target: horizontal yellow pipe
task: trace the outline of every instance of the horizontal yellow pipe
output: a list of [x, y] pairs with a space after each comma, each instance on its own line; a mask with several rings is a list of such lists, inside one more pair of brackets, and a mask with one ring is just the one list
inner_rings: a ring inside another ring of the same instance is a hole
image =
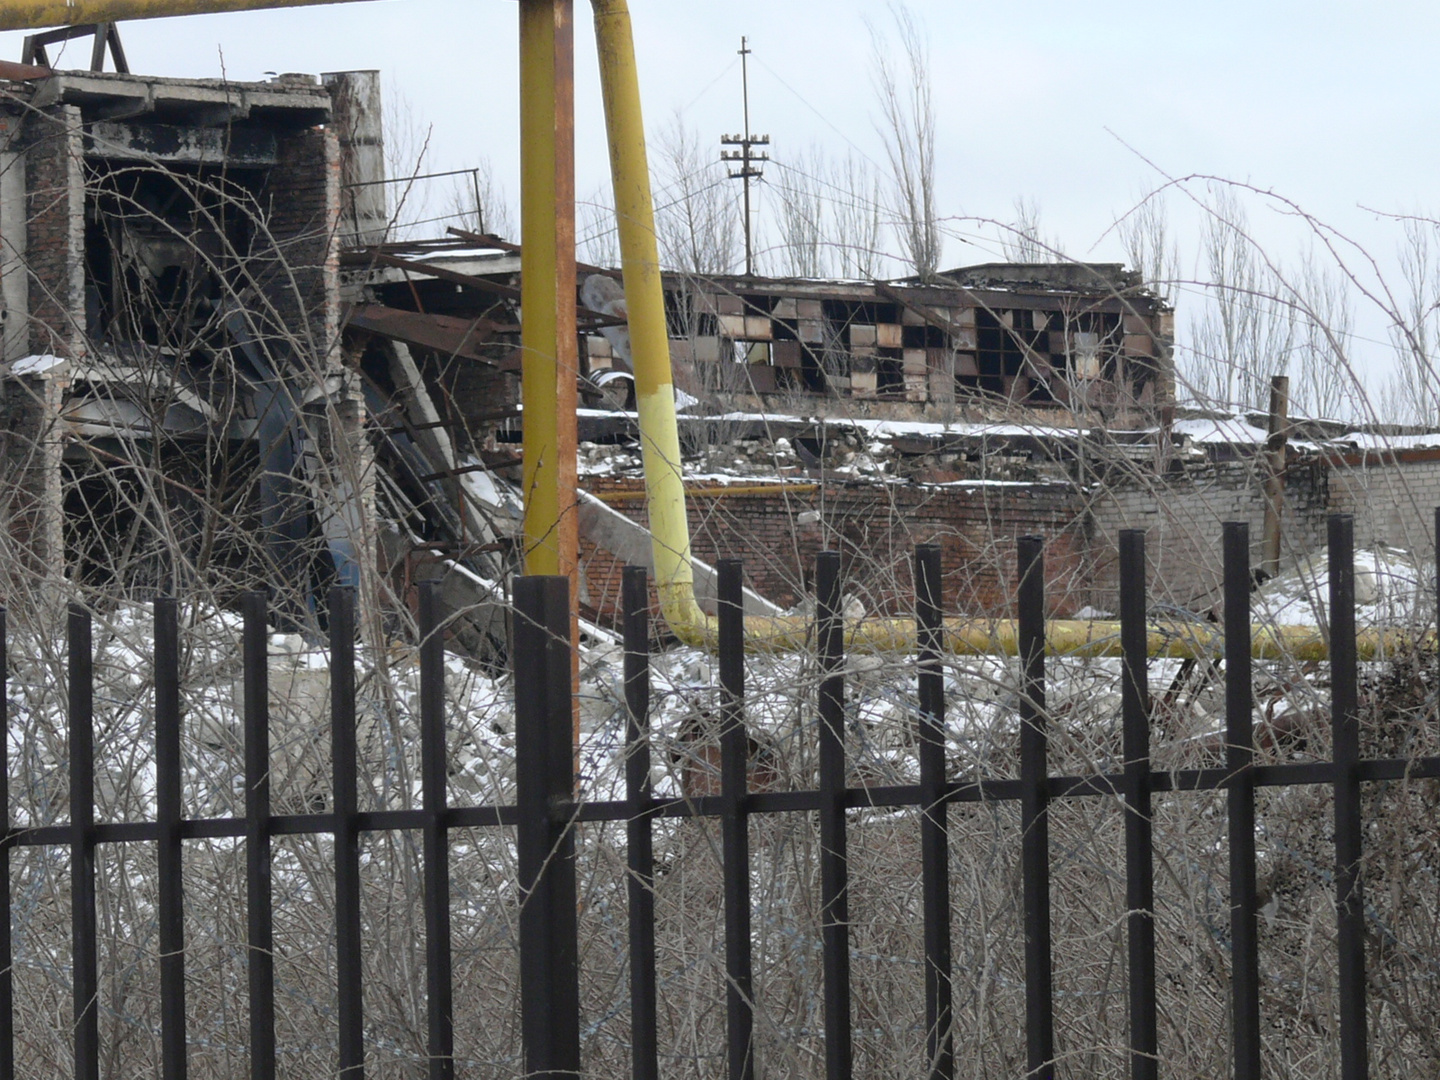
[[[945, 621], [945, 649], [948, 654], [971, 656], [1017, 656], [1019, 651], [1018, 623], [1011, 619], [950, 619]], [[1117, 657], [1121, 655], [1120, 623], [1113, 621], [1053, 620], [1046, 623], [1047, 655], [1074, 657]], [[1251, 656], [1260, 660], [1322, 661], [1328, 659], [1328, 642], [1316, 627], [1296, 625], [1252, 626]], [[1180, 623], [1150, 625], [1146, 651], [1151, 658], [1218, 659], [1223, 656], [1224, 638], [1218, 627]], [[750, 616], [745, 619], [746, 648], [751, 651], [780, 653], [814, 647], [814, 620], [809, 616]], [[845, 637], [847, 650], [859, 653], [914, 653], [918, 644], [914, 619], [878, 618], [847, 623]], [[1434, 647], [1434, 631], [1418, 635], [1405, 629], [1361, 629], [1357, 634], [1357, 655], [1360, 660], [1378, 659], [1415, 646]], [[687, 644], [714, 649], [717, 638], [717, 620], [703, 615], [702, 620], [670, 628]]]
[[[685, 497], [716, 498], [768, 495], [775, 494], [810, 494], [819, 490], [819, 484], [756, 484], [701, 487], [687, 487], [684, 491]], [[596, 493], [596, 497], [608, 504], [646, 500], [649, 492], [642, 490], [630, 491], [613, 491]]]
[[[593, 0], [635, 378], [649, 521], [653, 542], [656, 586], [662, 613], [673, 634], [689, 645], [714, 649], [717, 639], [717, 620], [701, 611], [694, 599], [690, 547], [656, 233], [630, 16], [626, 0]], [[1018, 655], [1018, 624], [1012, 620], [948, 620], [945, 625], [945, 649], [957, 655]], [[1047, 623], [1047, 650], [1053, 655], [1120, 656], [1119, 623], [1059, 620]], [[1299, 626], [1253, 627], [1252, 655], [1258, 659], [1324, 660], [1328, 644], [1316, 628]], [[1196, 624], [1151, 627], [1147, 650], [1152, 657], [1218, 659], [1224, 648], [1219, 630]], [[755, 651], [782, 652], [813, 647], [813, 620], [808, 616], [746, 617], [746, 647]], [[917, 635], [913, 619], [868, 619], [847, 626], [847, 647], [858, 652], [914, 653]], [[1366, 660], [1415, 642], [1404, 630], [1362, 631], [1357, 642], [1359, 656]], [[688, 495], [712, 497], [759, 493], [759, 486], [689, 490]], [[638, 492], [601, 496], [608, 502], [642, 497]], [[800, 485], [782, 489], [801, 494]]]
[[18, 30], [186, 15], [220, 13], [352, 2], [352, 0], [0, 0], [0, 30]]

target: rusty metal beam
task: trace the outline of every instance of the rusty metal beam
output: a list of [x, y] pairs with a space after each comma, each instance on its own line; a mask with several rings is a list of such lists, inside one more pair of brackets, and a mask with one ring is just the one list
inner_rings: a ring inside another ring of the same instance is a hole
[[90, 24], [196, 14], [222, 13], [352, 2], [357, 0], [0, 0], [0, 30], [24, 30], [57, 26]]
[[[492, 281], [486, 278], [460, 272], [426, 261], [398, 256], [373, 249], [354, 249], [341, 254], [341, 265], [348, 268], [380, 266], [400, 269], [482, 291], [516, 302], [521, 301], [522, 289]], [[578, 318], [583, 318], [587, 329], [626, 324], [624, 319], [611, 316], [577, 305], [573, 308]], [[517, 244], [514, 250], [521, 251]]]
[[345, 326], [374, 333], [411, 346], [482, 363], [504, 370], [518, 370], [518, 362], [512, 357], [498, 359], [483, 353], [481, 346], [493, 339], [499, 325], [486, 318], [471, 319], [407, 311], [377, 304], [362, 304], [350, 308]]
[[45, 66], [36, 65], [0, 60], [0, 79], [19, 81], [30, 81], [49, 77], [54, 74], [53, 70]]

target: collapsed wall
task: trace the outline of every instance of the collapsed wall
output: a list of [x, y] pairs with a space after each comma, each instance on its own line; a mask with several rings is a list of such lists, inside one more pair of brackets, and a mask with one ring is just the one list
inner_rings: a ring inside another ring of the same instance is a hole
[[[1207, 616], [1215, 613], [1221, 598], [1221, 536], [1225, 521], [1245, 521], [1250, 527], [1253, 566], [1259, 567], [1266, 504], [1264, 459], [1241, 456], [1234, 460], [1201, 462], [1163, 472], [1135, 467], [1131, 459], [1102, 479], [958, 480], [835, 479], [817, 475], [711, 477], [690, 483], [688, 507], [694, 552], [703, 560], [737, 556], [745, 561], [747, 585], [786, 608], [806, 603], [815, 555], [826, 548], [841, 550], [848, 588], [867, 613], [907, 614], [914, 545], [938, 542], [942, 552], [944, 605], [949, 613], [999, 617], [1012, 614], [1016, 537], [1032, 533], [1046, 538], [1047, 601], [1052, 618], [1118, 610], [1118, 533], [1127, 528], [1145, 529], [1153, 602]], [[1440, 506], [1440, 450], [1366, 456], [1308, 451], [1293, 456], [1284, 474], [1284, 510], [1281, 521], [1282, 569], [1324, 547], [1328, 514], [1341, 511], [1355, 515], [1357, 546], [1387, 544], [1430, 557], [1435, 507]], [[582, 542], [582, 600], [597, 619], [609, 623], [618, 617], [621, 559], [588, 536]], [[644, 523], [643, 481], [631, 476], [590, 476], [586, 489], [635, 521]]]
[[330, 581], [356, 582], [370, 544], [348, 527], [363, 518], [341, 504], [365, 497], [364, 408], [341, 359], [338, 281], [339, 153], [328, 91], [310, 76], [285, 75], [264, 83], [152, 78], [118, 73], [61, 71], [31, 84], [11, 84], [0, 106], [0, 295], [4, 299], [5, 535], [20, 566], [141, 594], [284, 583], [278, 605], [289, 622], [311, 621], [315, 595]]

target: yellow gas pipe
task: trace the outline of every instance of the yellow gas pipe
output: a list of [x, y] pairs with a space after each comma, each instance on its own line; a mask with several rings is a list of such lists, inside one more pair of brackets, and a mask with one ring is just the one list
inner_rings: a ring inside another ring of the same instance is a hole
[[[656, 585], [663, 616], [676, 637], [692, 645], [714, 645], [717, 621], [700, 610], [695, 598], [667, 328], [632, 29], [626, 0], [592, 0], [607, 128], [635, 381]], [[1120, 656], [1119, 623], [1055, 619], [1047, 623], [1047, 650], [1056, 655]], [[951, 620], [946, 620], [946, 643], [953, 654], [1018, 654], [1018, 627], [1014, 620]], [[1259, 659], [1323, 660], [1328, 652], [1325, 638], [1312, 626], [1257, 626], [1252, 629], [1252, 654]], [[1151, 629], [1148, 645], [1152, 657], [1220, 657], [1224, 640], [1216, 628], [1183, 624]], [[804, 616], [746, 617], [746, 646], [763, 651], [785, 651], [812, 647], [812, 620]], [[916, 625], [911, 619], [881, 618], [858, 621], [846, 630], [847, 645], [862, 651], [907, 652], [916, 648]], [[1362, 660], [1382, 655], [1414, 640], [1401, 631], [1361, 631], [1357, 644]]]
[[696, 645], [713, 636], [714, 622], [696, 604], [664, 300], [631, 21], [626, 0], [593, 0], [593, 7], [628, 319], [657, 593], [664, 618], [677, 637]]
[[352, 0], [0, 0], [0, 30], [35, 29], [54, 26], [87, 24], [186, 15], [236, 12], [287, 7], [314, 6], [347, 2]]
[[[695, 599], [666, 322], [630, 17], [625, 0], [593, 0], [633, 355], [656, 578], [663, 615], [677, 637], [692, 644], [713, 644], [715, 619], [701, 611]], [[0, 0], [0, 31], [185, 15], [335, 4], [353, 0]], [[566, 572], [566, 542], [557, 543], [557, 529], [568, 516], [563, 501], [565, 463], [559, 460], [562, 421], [554, 392], [556, 367], [564, 358], [551, 354], [540, 365], [549, 387], [537, 393], [551, 408], [527, 411], [527, 421], [539, 423], [553, 460], [527, 460], [527, 476], [547, 490], [537, 506], [527, 504], [526, 533], [531, 542], [532, 572]], [[1111, 656], [1120, 654], [1118, 622], [1057, 620], [1047, 623], [1047, 650], [1058, 655]], [[946, 620], [947, 649], [959, 655], [1017, 654], [1019, 629], [1013, 620]], [[1252, 654], [1259, 659], [1323, 660], [1329, 654], [1324, 637], [1313, 626], [1258, 626], [1252, 629]], [[1216, 628], [1185, 624], [1151, 629], [1147, 646], [1151, 656], [1209, 658], [1221, 654], [1224, 641]], [[813, 629], [809, 617], [751, 617], [746, 618], [747, 641], [755, 649], [781, 651], [806, 647]], [[865, 651], [910, 651], [916, 646], [912, 620], [884, 618], [857, 622], [845, 632], [849, 647]], [[1356, 642], [1360, 659], [1372, 659], [1422, 641], [1403, 630], [1361, 630]], [[542, 50], [555, 47], [553, 26], [530, 36], [531, 80], [554, 62], [541, 57]], [[546, 278], [548, 294], [562, 276], [553, 257], [524, 276]], [[550, 339], [551, 323], [565, 321], [563, 311], [540, 314], [536, 337]], [[548, 120], [537, 107], [526, 120], [538, 128]], [[536, 106], [547, 97], [531, 84], [529, 99]], [[541, 168], [553, 169], [556, 161], [548, 155]], [[554, 173], [543, 185], [553, 196]], [[1433, 632], [1422, 642], [1434, 644]]]

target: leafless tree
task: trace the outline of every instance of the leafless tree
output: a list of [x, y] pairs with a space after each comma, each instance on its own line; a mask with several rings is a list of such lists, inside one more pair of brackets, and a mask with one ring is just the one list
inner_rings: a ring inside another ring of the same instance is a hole
[[1348, 279], [1310, 251], [1303, 258], [1296, 288], [1298, 308], [1291, 387], [1295, 408], [1308, 415], [1318, 417], [1340, 417], [1355, 403], [1356, 381], [1350, 354], [1353, 331], [1353, 312]]
[[829, 253], [826, 242], [829, 238], [827, 204], [830, 200], [823, 177], [827, 170], [823, 151], [816, 146], [798, 154], [794, 163], [772, 162], [772, 171], [780, 175], [768, 185], [778, 194], [780, 245], [778, 253], [783, 273], [790, 276], [816, 278], [825, 276], [829, 269]]
[[1001, 232], [1001, 246], [1008, 260], [1017, 263], [1040, 263], [1056, 261], [1059, 248], [1058, 243], [1048, 241], [1042, 236], [1039, 204], [1034, 200], [1021, 195], [1014, 200], [1015, 221]]
[[872, 75], [881, 115], [878, 131], [885, 142], [891, 176], [891, 205], [900, 244], [916, 277], [928, 280], [939, 271], [943, 240], [937, 222], [936, 197], [936, 126], [930, 74], [930, 59], [924, 29], [908, 6], [892, 1], [889, 8], [898, 42], [894, 42], [871, 23]]
[[579, 254], [583, 260], [593, 265], [608, 268], [620, 265], [619, 238], [613, 203], [613, 194], [609, 184], [601, 184], [586, 197], [577, 201], [577, 233]]
[[739, 247], [740, 223], [733, 197], [727, 189], [728, 177], [716, 154], [712, 154], [694, 130], [687, 127], [678, 113], [662, 128], [653, 143], [656, 174], [661, 183], [656, 209], [656, 226], [662, 263], [672, 269], [695, 274], [727, 273], [734, 268]]
[[1268, 405], [1268, 377], [1286, 371], [1296, 334], [1296, 313], [1283, 285], [1250, 236], [1245, 206], [1229, 186], [1221, 185], [1213, 189], [1204, 220], [1201, 257], [1206, 271], [1207, 304], [1199, 317], [1191, 321], [1191, 338], [1182, 374], [1193, 394], [1200, 400], [1228, 407], [1263, 409]]
[[841, 276], [867, 280], [884, 275], [889, 258], [882, 243], [884, 199], [880, 174], [866, 159], [849, 152], [845, 157], [831, 164], [828, 188], [832, 193], [830, 234], [826, 241], [834, 256], [833, 263]]
[[1147, 288], [1173, 306], [1176, 301], [1181, 262], [1178, 243], [1170, 227], [1166, 196], [1163, 191], [1144, 194], [1118, 224], [1119, 235], [1131, 267], [1140, 272]]
[[1406, 216], [1400, 223], [1403, 231], [1397, 255], [1401, 280], [1396, 316], [1390, 329], [1398, 366], [1390, 397], [1399, 423], [1434, 424], [1440, 416], [1440, 376], [1436, 367], [1437, 350], [1440, 346], [1440, 251], [1435, 244], [1436, 222], [1423, 216]]

